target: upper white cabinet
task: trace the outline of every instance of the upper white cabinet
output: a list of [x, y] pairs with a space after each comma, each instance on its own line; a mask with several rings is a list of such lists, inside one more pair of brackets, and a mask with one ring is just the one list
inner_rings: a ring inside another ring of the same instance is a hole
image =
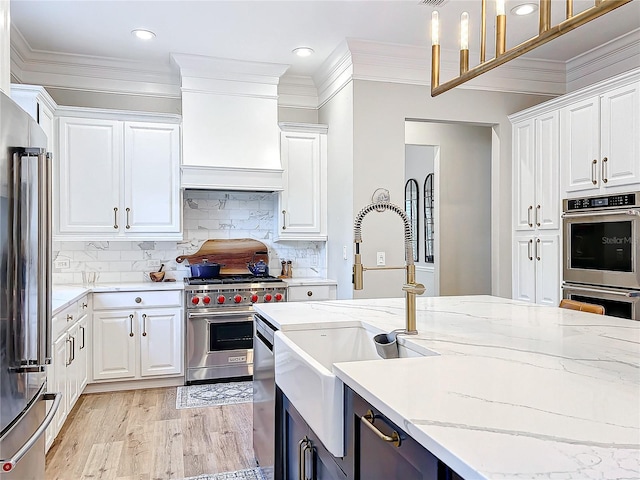
[[277, 240], [306, 240], [323, 241], [327, 239], [326, 227], [327, 219], [327, 125], [281, 123], [281, 159], [284, 172], [284, 190], [279, 193]]
[[557, 109], [513, 124], [514, 184], [514, 230], [558, 229], [560, 220], [559, 150], [559, 117]]
[[47, 136], [47, 150], [50, 152], [55, 152], [55, 139], [56, 141], [54, 112], [56, 111], [57, 106], [44, 87], [32, 85], [11, 84], [11, 98], [36, 120]]
[[586, 98], [582, 98], [561, 108], [561, 155], [564, 163], [563, 176], [564, 189], [568, 197], [620, 192], [637, 189], [640, 184], [640, 81], [636, 80], [630, 83], [606, 89]]
[[179, 176], [180, 162], [180, 134], [179, 117], [158, 115], [150, 119], [128, 113], [64, 109], [59, 119], [59, 147], [60, 157], [56, 197], [55, 235], [66, 239], [87, 240], [177, 239], [181, 237], [181, 197]]

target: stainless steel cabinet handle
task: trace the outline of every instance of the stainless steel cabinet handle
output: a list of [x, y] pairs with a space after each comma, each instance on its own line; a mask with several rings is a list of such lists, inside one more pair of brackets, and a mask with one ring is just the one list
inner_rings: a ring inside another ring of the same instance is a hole
[[71, 336], [72, 350], [71, 349], [72, 353], [71, 364], [75, 359], [75, 337], [73, 336]]
[[539, 262], [541, 259], [541, 257], [539, 253], [539, 246], [541, 242], [540, 238], [536, 239], [536, 246], [535, 250], [536, 258]]
[[60, 405], [62, 397], [62, 393], [45, 393], [42, 398], [43, 401], [49, 401], [53, 400], [53, 405], [38, 428], [22, 447], [9, 459], [0, 459], [0, 468], [3, 473], [8, 473], [12, 471], [18, 463], [25, 455], [38, 441], [50, 424], [54, 417]]
[[606, 170], [608, 159], [607, 157], [604, 157], [602, 161], [602, 167], [601, 171], [602, 175], [602, 179], [603, 183], [607, 183], [608, 181]]
[[533, 261], [532, 252], [533, 239], [530, 239], [528, 243], [528, 257], [530, 261]]
[[129, 336], [132, 337], [134, 336], [133, 329], [133, 321], [134, 315], [132, 314], [129, 315], [130, 323], [130, 331]]
[[560, 218], [576, 218], [598, 216], [606, 216], [621, 215], [640, 216], [640, 210], [629, 209], [621, 211], [620, 210], [599, 212], [579, 213], [563, 213]]
[[314, 480], [314, 458], [313, 451], [314, 453], [314, 448], [310, 439], [306, 444], [303, 451], [304, 463], [304, 480]]
[[539, 228], [541, 226], [540, 219], [539, 219], [541, 211], [541, 205], [537, 205], [536, 208], [536, 212], [535, 216], [536, 222], [536, 224]]
[[531, 215], [533, 208], [533, 206], [529, 206], [528, 209], [527, 218], [527, 222], [530, 227], [533, 227], [533, 225], [531, 221]]
[[118, 229], [119, 227], [117, 221], [117, 216], [118, 208], [116, 207], [114, 207], [114, 229]]
[[595, 158], [592, 162], [592, 177], [591, 179], [593, 184], [595, 185], [597, 184], [596, 175], [596, 169], [597, 161]]
[[590, 287], [581, 287], [573, 285], [565, 285], [561, 288], [568, 290], [575, 290], [590, 293], [594, 293], [607, 294], [626, 297], [629, 298], [636, 298], [640, 297], [640, 292], [634, 291], [623, 292], [592, 288]]
[[146, 327], [146, 320], [147, 316], [146, 314], [142, 314], [143, 324], [143, 331], [142, 336], [147, 336]]
[[82, 326], [78, 327], [82, 330], [82, 346], [78, 349], [81, 350], [85, 348], [85, 328]]
[[375, 414], [369, 409], [366, 414], [361, 417], [361, 422], [365, 425], [381, 439], [386, 442], [392, 443], [394, 446], [399, 447], [401, 444], [401, 440], [399, 434], [395, 431], [392, 432], [391, 437], [383, 433], [377, 428], [374, 425], [375, 418]]
[[73, 321], [73, 315], [69, 314], [67, 314], [66, 319], [67, 322], [72, 321]]
[[82, 310], [83, 309], [86, 309], [88, 306], [88, 304], [83, 302], [81, 305]]
[[286, 228], [286, 210], [282, 210], [283, 219], [283, 223], [282, 228], [284, 231]]
[[[68, 354], [67, 359], [65, 362], [65, 366], [69, 366], [71, 364], [72, 360], [71, 353], [71, 349], [69, 349], [69, 353]], [[67, 344], [70, 344], [71, 342], [70, 338], [69, 337], [65, 340]]]
[[130, 222], [129, 217], [131, 209], [127, 207], [126, 210], [126, 229], [130, 229]]

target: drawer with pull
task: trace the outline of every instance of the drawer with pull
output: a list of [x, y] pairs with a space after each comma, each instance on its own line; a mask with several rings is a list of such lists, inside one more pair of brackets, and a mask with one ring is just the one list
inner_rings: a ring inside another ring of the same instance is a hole
[[93, 310], [99, 310], [133, 308], [166, 307], [178, 307], [182, 306], [182, 291], [176, 290], [164, 291], [141, 291], [93, 293]]
[[54, 340], [70, 326], [78, 320], [82, 314], [79, 310], [79, 303], [77, 300], [53, 316], [52, 321], [52, 339]]
[[302, 301], [315, 301], [332, 300], [336, 298], [336, 287], [333, 285], [301, 285], [291, 286], [288, 287], [288, 295], [287, 300], [291, 302]]

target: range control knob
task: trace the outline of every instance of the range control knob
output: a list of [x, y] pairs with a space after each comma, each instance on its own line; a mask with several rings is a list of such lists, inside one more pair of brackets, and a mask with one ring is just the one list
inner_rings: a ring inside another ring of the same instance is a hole
[[193, 296], [191, 302], [195, 305], [197, 305], [198, 304], [200, 300], [198, 296]]
[[279, 302], [280, 301], [282, 301], [283, 297], [284, 296], [280, 293], [276, 293], [275, 296], [275, 300]]
[[223, 295], [219, 295], [217, 298], [217, 302], [220, 304], [223, 304], [225, 301], [226, 300], [224, 296]]
[[204, 296], [203, 299], [203, 303], [208, 305], [209, 304], [211, 300], [209, 296]]
[[254, 294], [252, 294], [251, 298], [251, 302], [254, 303], [258, 302], [258, 295]]
[[270, 302], [272, 299], [272, 295], [270, 294], [266, 294], [264, 297], [264, 301], [266, 302]]
[[240, 303], [242, 300], [242, 296], [238, 294], [234, 296], [234, 302], [236, 303]]

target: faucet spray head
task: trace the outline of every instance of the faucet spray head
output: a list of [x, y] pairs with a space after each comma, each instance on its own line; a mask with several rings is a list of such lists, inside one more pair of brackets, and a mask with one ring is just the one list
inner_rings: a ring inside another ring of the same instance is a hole
[[363, 266], [361, 262], [361, 254], [357, 253], [355, 255], [355, 261], [353, 267], [353, 278], [354, 290], [363, 290]]

